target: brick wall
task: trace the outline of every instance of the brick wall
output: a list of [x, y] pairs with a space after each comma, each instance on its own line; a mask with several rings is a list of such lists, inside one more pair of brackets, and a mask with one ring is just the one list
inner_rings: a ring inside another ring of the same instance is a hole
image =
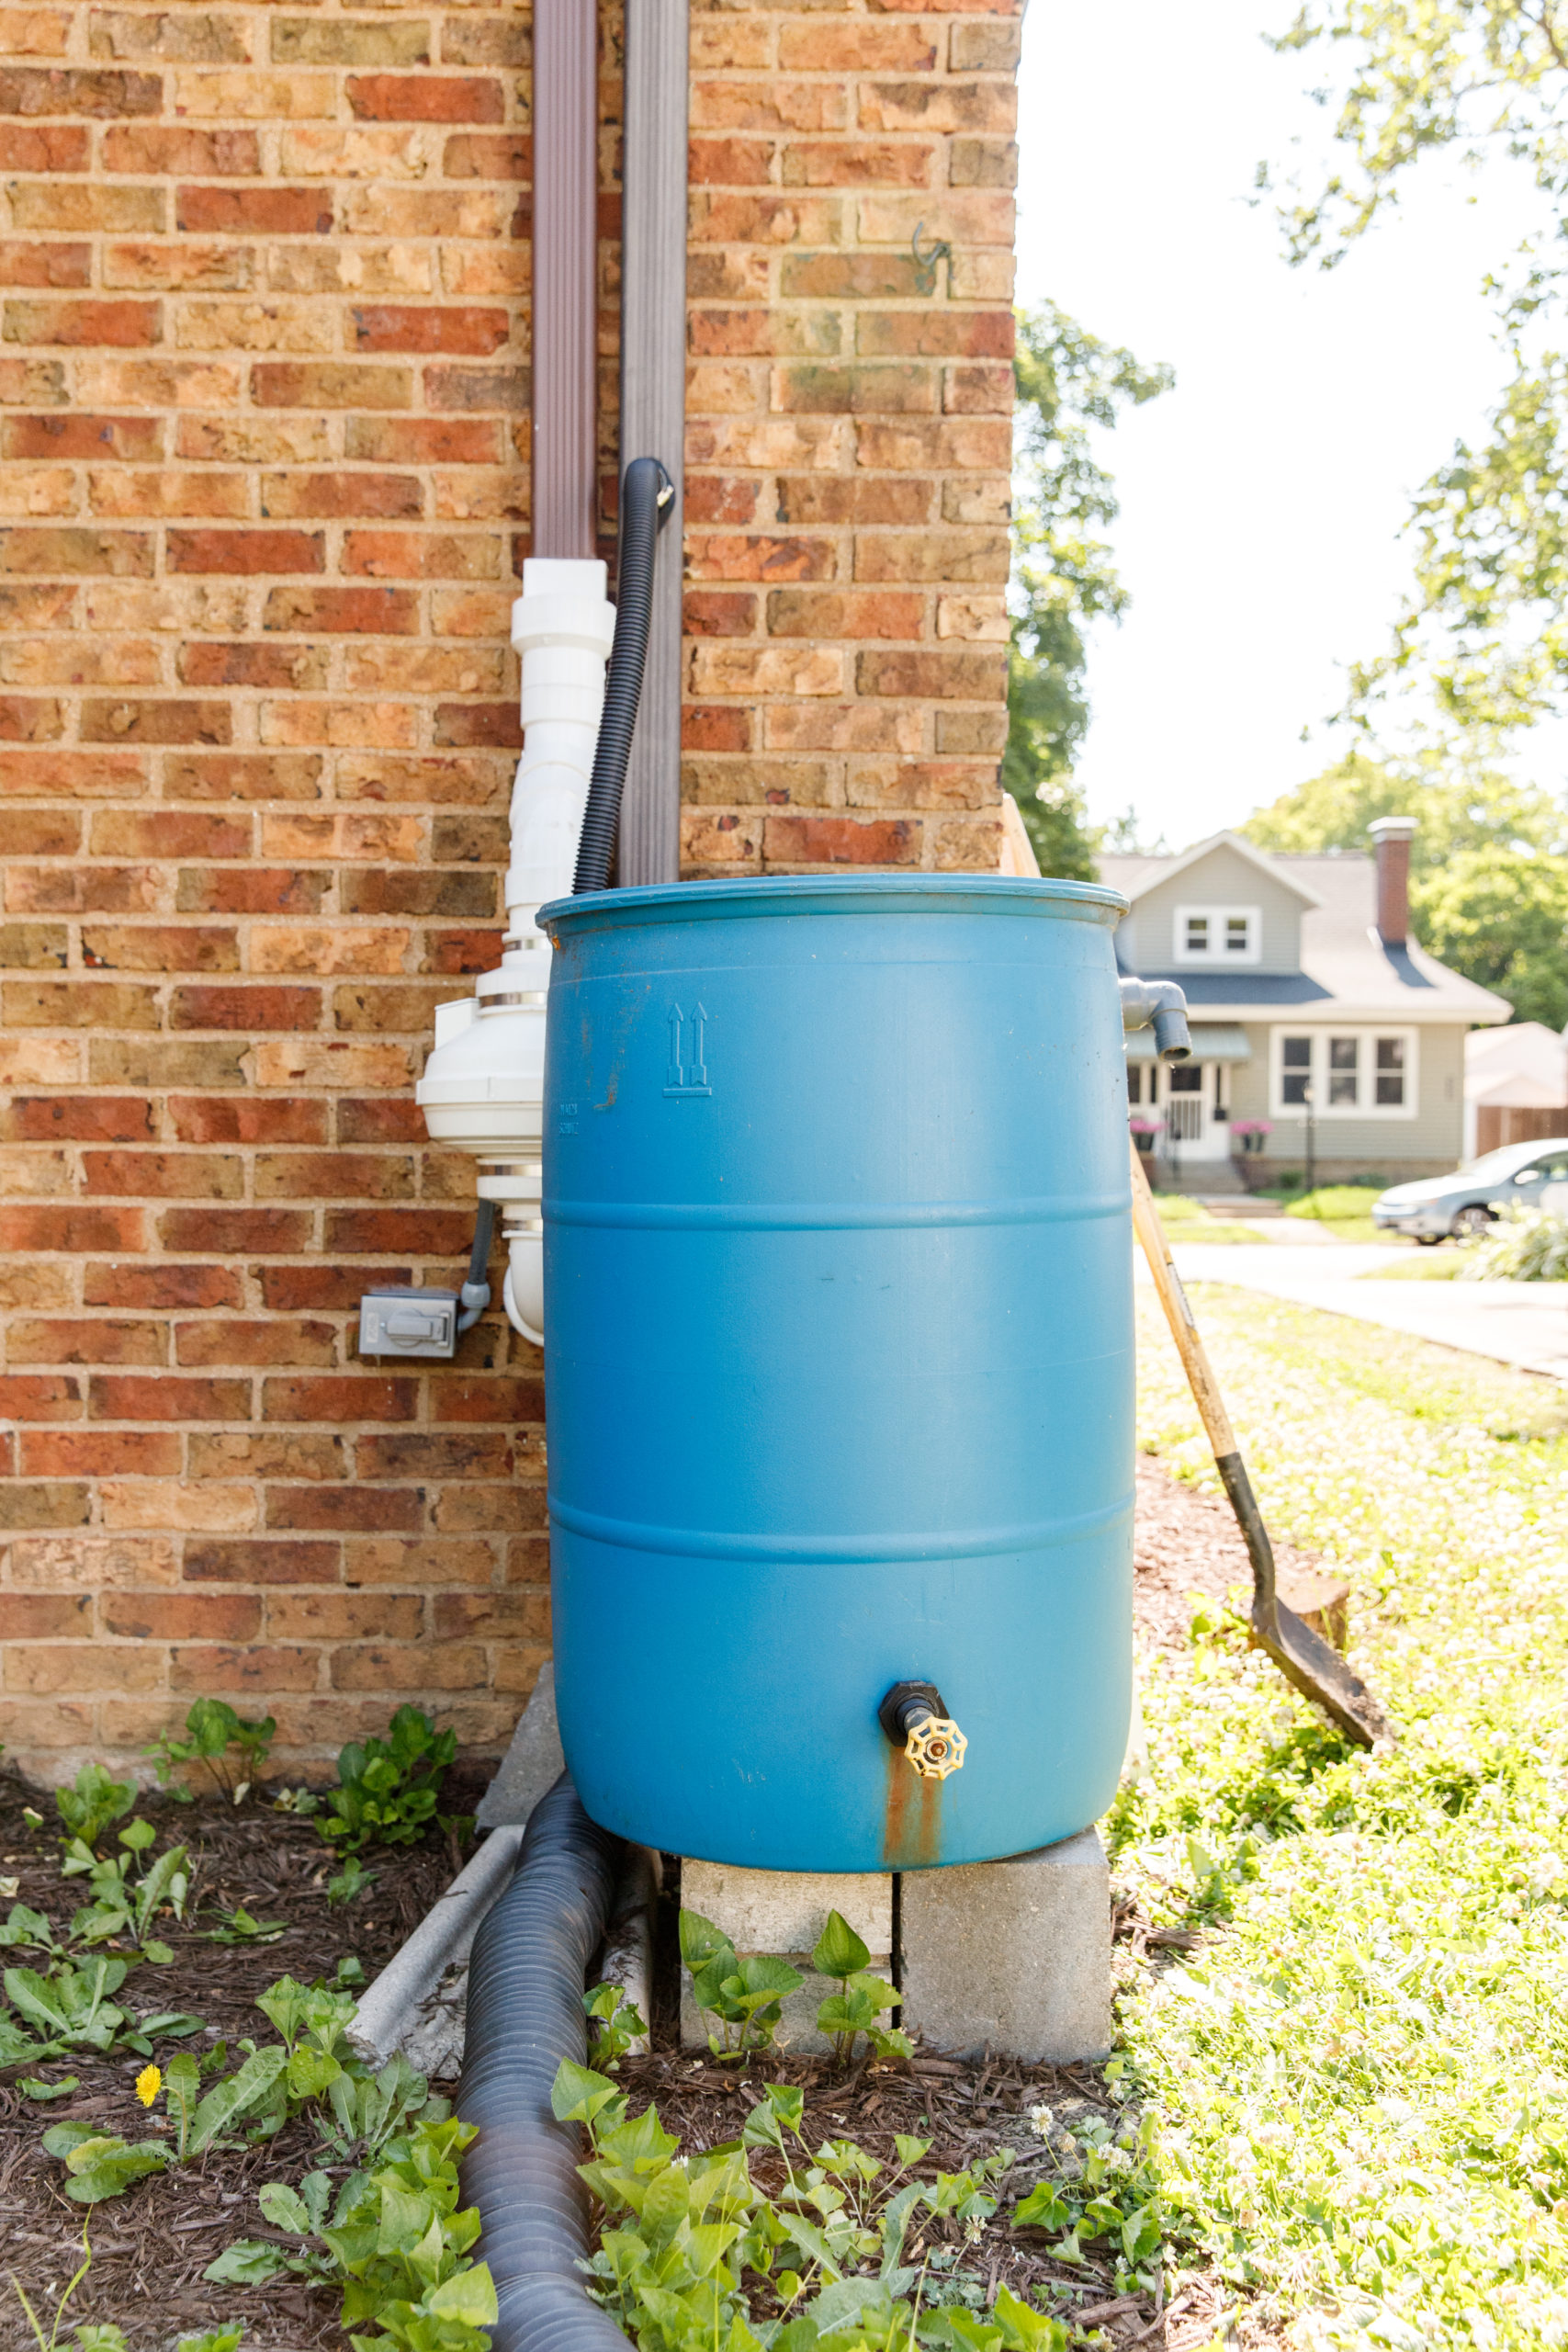
[[[0, 1738], [34, 1770], [139, 1747], [207, 1691], [279, 1717], [279, 1752], [308, 1765], [409, 1697], [439, 1707], [479, 1752], [502, 1743], [548, 1647], [538, 1357], [492, 1315], [448, 1370], [383, 1369], [354, 1359], [355, 1302], [372, 1280], [452, 1281], [471, 1228], [471, 1170], [428, 1147], [411, 1099], [438, 1001], [493, 960], [516, 718], [506, 616], [527, 528], [527, 16], [493, 8], [111, 7], [0, 8], [0, 817], [6, 862], [0, 986]], [[694, 872], [840, 864], [995, 866], [1004, 673], [1012, 27], [986, 14], [735, 7], [694, 18], [688, 848]], [[604, 448], [614, 453], [617, 22], [604, 6]], [[916, 220], [953, 252], [923, 272], [909, 249]]]
[[688, 486], [686, 853], [694, 872], [806, 870], [829, 865], [996, 868], [1001, 848], [997, 763], [1005, 741], [1008, 533], [1012, 371], [1013, 130], [1018, 29], [1010, 0], [940, 12], [892, 0], [880, 6], [701, 9], [693, 18]]

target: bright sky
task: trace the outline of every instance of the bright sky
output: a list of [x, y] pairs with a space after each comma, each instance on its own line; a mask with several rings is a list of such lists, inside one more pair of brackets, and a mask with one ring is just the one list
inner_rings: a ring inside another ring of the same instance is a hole
[[[1025, 19], [1021, 79], [1020, 300], [1055, 300], [1101, 338], [1176, 367], [1178, 385], [1100, 442], [1123, 506], [1112, 536], [1133, 609], [1095, 639], [1089, 678], [1095, 718], [1078, 772], [1097, 820], [1135, 806], [1145, 835], [1183, 847], [1324, 767], [1336, 749], [1321, 722], [1341, 703], [1346, 665], [1382, 651], [1409, 572], [1410, 545], [1397, 537], [1411, 493], [1479, 422], [1503, 372], [1479, 283], [1529, 221], [1523, 191], [1497, 175], [1417, 174], [1399, 209], [1332, 273], [1287, 266], [1269, 199], [1249, 204], [1256, 164], [1328, 155], [1330, 116], [1305, 98], [1312, 57], [1275, 56], [1259, 37], [1289, 21], [1290, 0], [1032, 0]], [[1525, 759], [1543, 781], [1558, 781], [1543, 739]]]

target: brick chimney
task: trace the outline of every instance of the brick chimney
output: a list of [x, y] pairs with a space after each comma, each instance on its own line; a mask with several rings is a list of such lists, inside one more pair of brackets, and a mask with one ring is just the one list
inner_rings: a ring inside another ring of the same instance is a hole
[[1407, 944], [1409, 925], [1409, 870], [1411, 840], [1418, 826], [1416, 818], [1390, 815], [1375, 820], [1368, 829], [1375, 844], [1377, 892], [1376, 928], [1384, 946], [1403, 949]]

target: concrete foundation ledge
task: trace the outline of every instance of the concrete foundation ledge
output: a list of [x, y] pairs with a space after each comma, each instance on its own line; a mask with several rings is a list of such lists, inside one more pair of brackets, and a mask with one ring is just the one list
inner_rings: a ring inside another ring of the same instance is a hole
[[1090, 1828], [1064, 1842], [1006, 1860], [902, 1874], [900, 1907], [902, 2023], [933, 2052], [976, 2058], [987, 2050], [1034, 2064], [1066, 2064], [1104, 2058], [1111, 2047], [1111, 1943], [1109, 1863], [1098, 1830]]

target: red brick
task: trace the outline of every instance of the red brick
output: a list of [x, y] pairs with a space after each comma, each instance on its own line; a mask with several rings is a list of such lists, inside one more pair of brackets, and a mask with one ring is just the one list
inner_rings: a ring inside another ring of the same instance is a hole
[[729, 706], [705, 707], [687, 704], [682, 712], [682, 747], [692, 751], [744, 752], [751, 747], [751, 715], [749, 709]]
[[91, 1594], [52, 1595], [0, 1592], [0, 1642], [60, 1639], [90, 1639], [93, 1633], [93, 1602]]
[[181, 1693], [204, 1694], [236, 1692], [311, 1691], [318, 1686], [317, 1652], [299, 1648], [257, 1647], [239, 1648], [194, 1646], [176, 1649], [170, 1659], [170, 1689]]
[[176, 225], [182, 232], [224, 235], [325, 235], [334, 228], [333, 192], [325, 187], [258, 186], [254, 187], [181, 186], [176, 194]]
[[[261, 688], [309, 691], [326, 686], [329, 659], [325, 648], [217, 643], [183, 646], [176, 661], [181, 682], [192, 685], [219, 686], [244, 685]], [[210, 741], [229, 741], [227, 729], [222, 735], [200, 739]]]
[[436, 705], [433, 739], [437, 747], [464, 748], [489, 745], [513, 751], [521, 748], [523, 738], [517, 703], [510, 701], [502, 704], [467, 705], [451, 703]]
[[256, 175], [263, 168], [259, 139], [254, 130], [229, 129], [207, 131], [187, 126], [139, 125], [116, 125], [104, 131], [99, 155], [105, 171], [144, 177], [190, 174], [210, 174], [215, 177]]
[[171, 1095], [166, 1107], [174, 1132], [180, 1141], [191, 1144], [317, 1144], [327, 1140], [326, 1105], [315, 1100], [285, 1098], [272, 1101], [252, 1096], [239, 1099], [194, 1095]]
[[355, 1312], [365, 1291], [373, 1286], [409, 1286], [412, 1282], [412, 1269], [409, 1265], [386, 1267], [343, 1266], [317, 1262], [298, 1266], [276, 1266], [258, 1269], [263, 1302], [270, 1311], [286, 1312], [337, 1309]]
[[316, 870], [246, 868], [238, 871], [186, 871], [179, 876], [177, 902], [182, 911], [240, 914], [312, 913], [318, 911], [331, 884], [332, 876]]
[[25, 1530], [85, 1526], [91, 1519], [91, 1490], [87, 1485], [58, 1481], [0, 1483], [0, 1528]]
[[325, 567], [325, 543], [321, 534], [288, 530], [201, 530], [171, 528], [167, 535], [167, 560], [171, 571], [229, 575], [321, 572]]
[[138, 1207], [0, 1207], [0, 1252], [136, 1250], [141, 1247], [145, 1231], [145, 1213]]
[[337, 1130], [339, 1142], [347, 1145], [378, 1142], [424, 1144], [428, 1136], [419, 1106], [408, 1099], [389, 1098], [360, 1100], [343, 1098], [337, 1107]]
[[438, 1435], [418, 1432], [358, 1438], [355, 1447], [355, 1475], [367, 1479], [503, 1478], [511, 1476], [514, 1465], [514, 1449], [511, 1435], [498, 1430]]
[[473, 179], [530, 181], [532, 174], [532, 140], [525, 132], [495, 134], [456, 134], [444, 143], [442, 170], [447, 180]]
[[89, 1379], [89, 1414], [93, 1419], [169, 1421], [236, 1420], [250, 1417], [251, 1383], [243, 1380], [206, 1380], [173, 1375], [94, 1374]]
[[765, 854], [773, 862], [886, 866], [919, 864], [921, 829], [916, 821], [863, 820], [846, 817], [792, 814], [769, 815], [764, 825]]
[[5, 342], [45, 345], [130, 347], [152, 345], [162, 340], [162, 316], [160, 304], [125, 300], [18, 300], [5, 302], [1, 330]]
[[103, 1629], [109, 1634], [146, 1640], [178, 1641], [201, 1639], [241, 1642], [254, 1640], [262, 1629], [262, 1604], [258, 1598], [244, 1594], [147, 1593], [115, 1591], [103, 1594], [99, 1605]]
[[31, 1097], [15, 1096], [0, 1109], [0, 1133], [12, 1141], [134, 1141], [151, 1139], [154, 1133], [151, 1105], [145, 1099], [76, 1095]]
[[163, 453], [164, 423], [160, 417], [110, 417], [78, 412], [65, 414], [21, 415], [6, 418], [0, 427], [0, 452], [6, 459], [38, 459], [62, 461], [76, 458], [102, 461], [112, 457], [129, 462], [159, 458]]
[[27, 117], [43, 116], [103, 118], [144, 116], [159, 112], [163, 102], [163, 82], [157, 75], [111, 71], [60, 70], [14, 67], [0, 71], [0, 113]]
[[510, 326], [506, 311], [496, 309], [443, 309], [415, 305], [378, 305], [357, 308], [351, 313], [355, 348], [367, 351], [400, 351], [488, 356], [508, 342]]
[[266, 1491], [265, 1515], [268, 1529], [331, 1530], [356, 1532], [418, 1531], [424, 1520], [423, 1490], [412, 1487], [316, 1485], [269, 1487]]
[[177, 1326], [175, 1337], [175, 1360], [183, 1366], [277, 1365], [332, 1365], [336, 1353], [336, 1326], [323, 1322], [252, 1321], [225, 1317], [218, 1319]]
[[431, 1419], [436, 1422], [496, 1422], [510, 1425], [544, 1421], [544, 1390], [542, 1379], [434, 1374], [431, 1378]]
[[243, 1301], [243, 1283], [238, 1272], [229, 1267], [193, 1264], [145, 1265], [134, 1264], [92, 1264], [84, 1269], [83, 1297], [85, 1306], [113, 1306], [130, 1309], [237, 1308]]
[[334, 1542], [243, 1540], [206, 1540], [186, 1542], [182, 1572], [186, 1582], [220, 1582], [264, 1586], [336, 1583], [341, 1566], [341, 1545]]
[[271, 1638], [283, 1639], [355, 1640], [376, 1637], [394, 1642], [417, 1643], [423, 1631], [424, 1604], [420, 1595], [310, 1593], [272, 1597], [266, 1603], [266, 1632]]
[[121, 1476], [147, 1477], [178, 1477], [184, 1442], [178, 1430], [58, 1430], [25, 1432], [22, 1443], [21, 1466], [28, 1476], [105, 1477]]
[[24, 129], [15, 124], [0, 125], [0, 168], [17, 172], [81, 173], [88, 169], [90, 135], [85, 128], [57, 124]]
[[416, 1379], [344, 1374], [328, 1377], [267, 1380], [264, 1383], [262, 1418], [268, 1422], [394, 1422], [413, 1419], [418, 1410], [419, 1384]]
[[55, 1422], [80, 1419], [84, 1409], [80, 1380], [69, 1374], [0, 1374], [0, 1414], [10, 1420]]
[[170, 1001], [169, 1025], [175, 1030], [217, 1029], [250, 1032], [265, 1030], [296, 1031], [312, 1029], [320, 1023], [321, 991], [308, 987], [264, 986], [208, 987], [191, 986], [175, 989]]
[[61, 1319], [17, 1317], [11, 1324], [7, 1348], [12, 1363], [61, 1363], [161, 1365], [167, 1361], [166, 1329], [161, 1323], [93, 1318]]
[[418, 598], [409, 591], [375, 587], [330, 587], [315, 589], [275, 588], [269, 592], [264, 610], [262, 627], [269, 631], [363, 635], [413, 635], [419, 630]]
[[501, 83], [491, 78], [423, 75], [349, 75], [345, 86], [354, 116], [358, 119], [466, 122], [499, 122], [504, 119], [504, 95]]
[[169, 1250], [226, 1254], [299, 1253], [310, 1244], [310, 1217], [307, 1213], [259, 1208], [181, 1208], [164, 1212], [158, 1222], [161, 1246]]
[[61, 242], [33, 243], [0, 240], [0, 284], [34, 288], [84, 288], [91, 284], [92, 246]]
[[380, 1208], [358, 1210], [328, 1210], [326, 1216], [325, 1246], [328, 1251], [355, 1255], [391, 1254], [453, 1258], [466, 1253], [471, 1240], [472, 1211], [456, 1210]]

